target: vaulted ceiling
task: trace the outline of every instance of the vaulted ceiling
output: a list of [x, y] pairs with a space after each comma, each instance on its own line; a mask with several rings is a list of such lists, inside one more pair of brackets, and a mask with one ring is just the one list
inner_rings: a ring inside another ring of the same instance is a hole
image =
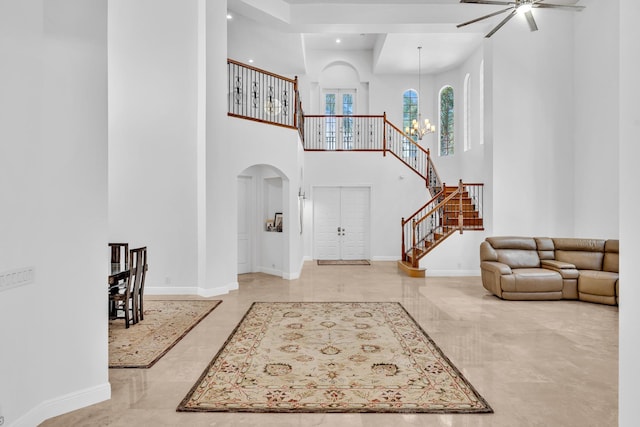
[[[417, 47], [422, 45], [422, 73], [438, 73], [454, 67], [466, 59], [482, 42], [486, 33], [503, 18], [497, 17], [458, 29], [458, 24], [504, 8], [496, 5], [462, 4], [457, 0], [234, 0], [228, 0], [229, 13], [234, 17], [228, 21], [228, 38], [229, 56], [242, 62], [252, 59], [256, 66], [287, 74], [306, 74], [306, 57], [313, 51], [330, 51], [352, 50], [371, 53], [374, 74], [416, 74], [418, 65]], [[544, 15], [548, 13], [567, 13], [554, 10], [535, 9], [540, 31], [544, 31]], [[509, 25], [519, 25], [524, 33], [530, 31], [523, 17], [517, 16]], [[553, 4], [576, 4], [577, 0], [552, 0]]]

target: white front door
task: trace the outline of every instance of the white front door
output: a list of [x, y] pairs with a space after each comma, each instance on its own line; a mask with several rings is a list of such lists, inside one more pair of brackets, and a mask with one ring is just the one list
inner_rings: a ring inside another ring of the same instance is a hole
[[314, 204], [314, 258], [324, 260], [344, 260], [369, 259], [369, 226], [370, 204], [370, 189], [366, 187], [316, 187], [313, 194]]
[[254, 210], [252, 200], [252, 191], [253, 178], [249, 176], [238, 176], [238, 197], [237, 201], [238, 205], [237, 213], [238, 217], [238, 263], [237, 261], [238, 274], [242, 274], [252, 272], [252, 246], [251, 242], [253, 218], [251, 214]]

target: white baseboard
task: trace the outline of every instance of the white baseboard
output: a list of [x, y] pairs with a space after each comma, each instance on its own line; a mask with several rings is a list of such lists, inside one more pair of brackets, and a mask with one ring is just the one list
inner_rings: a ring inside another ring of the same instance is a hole
[[238, 282], [233, 282], [226, 285], [212, 288], [203, 288], [195, 286], [189, 286], [181, 287], [173, 286], [169, 287], [165, 286], [145, 286], [145, 294], [150, 295], [195, 295], [207, 298], [210, 297], [227, 294], [231, 291], [238, 289]]
[[436, 270], [427, 268], [426, 273], [427, 277], [459, 277], [476, 276], [480, 276], [481, 274], [480, 270]]
[[396, 256], [375, 256], [371, 258], [371, 261], [396, 261], [400, 260], [400, 257]]
[[256, 266], [256, 272], [267, 274], [279, 277], [283, 277], [283, 272], [280, 270], [266, 267], [262, 267], [258, 266], [257, 268]]
[[43, 402], [18, 419], [12, 424], [8, 419], [10, 427], [29, 427], [36, 426], [50, 418], [95, 404], [107, 400], [111, 399], [111, 387], [109, 383], [105, 383], [97, 386], [92, 387], [55, 398]]
[[300, 272], [294, 272], [292, 273], [283, 273], [282, 278], [286, 280], [296, 280], [300, 278]]

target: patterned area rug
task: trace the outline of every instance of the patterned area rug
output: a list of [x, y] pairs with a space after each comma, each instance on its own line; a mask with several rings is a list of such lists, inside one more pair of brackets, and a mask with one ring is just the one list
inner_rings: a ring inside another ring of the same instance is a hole
[[465, 413], [491, 413], [492, 409], [399, 303], [259, 303], [253, 304], [227, 341], [178, 407], [177, 411], [278, 412]]
[[145, 300], [144, 320], [126, 329], [123, 320], [113, 320], [109, 322], [109, 368], [149, 368], [154, 364], [222, 301], [219, 300]]
[[370, 265], [370, 262], [367, 260], [317, 260], [317, 265]]

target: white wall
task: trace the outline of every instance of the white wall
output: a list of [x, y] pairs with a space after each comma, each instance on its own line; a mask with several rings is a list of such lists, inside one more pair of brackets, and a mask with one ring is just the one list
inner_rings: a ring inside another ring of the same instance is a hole
[[0, 291], [0, 340], [2, 347], [0, 370], [0, 413], [6, 425], [33, 426], [47, 418], [110, 398], [107, 364], [107, 317], [105, 288], [108, 273], [107, 224], [107, 42], [106, 38], [107, 2], [103, 0], [32, 0], [0, 3], [0, 141], [0, 233], [0, 273], [32, 266], [35, 273], [32, 284]]
[[485, 143], [493, 155], [493, 234], [568, 236], [573, 234], [574, 207], [572, 194], [575, 188], [574, 176], [573, 115], [573, 83], [574, 69], [572, 61], [574, 47], [573, 38], [573, 14], [554, 11], [536, 10], [536, 19], [541, 30], [531, 33], [525, 23], [514, 20], [504, 27], [491, 38], [491, 55], [484, 60], [492, 62], [489, 67], [492, 71], [492, 88], [491, 99], [493, 111], [492, 123], [493, 135]]
[[305, 189], [309, 199], [305, 203], [305, 247], [304, 252], [306, 257], [313, 257], [313, 188], [328, 186], [363, 186], [371, 188], [371, 239], [370, 253], [373, 260], [395, 260], [401, 257], [401, 218], [408, 217], [428, 201], [428, 192], [424, 180], [390, 154], [385, 157], [379, 152], [348, 153], [344, 152], [306, 152], [305, 157]]
[[[637, 362], [640, 358], [640, 312], [637, 308], [640, 303], [640, 287], [635, 285], [637, 261], [640, 257], [640, 250], [636, 242], [640, 234], [640, 225], [637, 218], [635, 197], [621, 197], [619, 201], [621, 294], [620, 313], [619, 412], [619, 427], [634, 427], [638, 421], [637, 402], [637, 385], [640, 381], [640, 372], [637, 368]], [[640, 13], [640, 3], [634, 0], [619, 0], [619, 41], [614, 45], [619, 47], [620, 57], [619, 68], [620, 72], [619, 105], [620, 116], [618, 122], [620, 133], [620, 172], [619, 176], [620, 190], [619, 194], [627, 195], [635, 193], [640, 176], [637, 160], [640, 156], [640, 147], [637, 143], [637, 137], [640, 132], [640, 111], [637, 106], [640, 95], [640, 83], [638, 77], [638, 69], [640, 65], [640, 51], [637, 47], [637, 41], [640, 37], [640, 28], [636, 20]], [[602, 67], [608, 66], [603, 62]]]
[[[282, 178], [282, 197], [283, 231], [278, 239], [282, 240], [283, 257], [281, 268], [282, 278], [293, 279], [298, 277], [302, 267], [303, 258], [302, 245], [303, 237], [299, 232], [298, 219], [298, 189], [303, 185], [301, 176], [306, 175], [304, 160], [302, 156], [302, 148], [296, 130], [230, 117], [227, 124], [227, 133], [231, 136], [229, 140], [216, 139], [225, 161], [219, 165], [218, 174], [224, 182], [235, 182], [238, 175], [246, 173], [246, 169], [256, 165], [269, 165], [268, 169], [275, 169]], [[219, 210], [224, 213], [226, 227], [218, 230], [217, 245], [225, 251], [226, 265], [218, 268], [224, 268], [228, 275], [235, 277], [237, 273], [237, 229], [236, 222], [237, 193], [234, 184], [231, 188], [219, 191], [216, 195]], [[263, 265], [256, 265], [266, 272], [274, 262], [264, 261]], [[262, 173], [255, 172], [256, 183], [263, 178], [264, 167]], [[279, 274], [280, 270], [276, 268], [271, 273]], [[260, 213], [259, 220], [262, 225], [264, 220]]]
[[109, 237], [111, 241], [129, 242], [130, 247], [147, 246], [150, 266], [147, 278], [147, 292], [154, 293], [157, 287], [167, 287], [173, 293], [183, 293], [197, 284], [197, 98], [198, 82], [197, 67], [198, 13], [196, 0], [111, 0], [109, 5]]
[[575, 161], [574, 224], [576, 235], [609, 238], [618, 237], [619, 221], [617, 205], [620, 193], [617, 180], [620, 134], [617, 126], [619, 114], [619, 87], [620, 55], [619, 50], [610, 48], [618, 45], [619, 32], [612, 30], [619, 27], [619, 6], [617, 1], [609, 2], [584, 0], [580, 3], [587, 8], [575, 16], [575, 43], [574, 64], [575, 110], [574, 143], [573, 152]]

